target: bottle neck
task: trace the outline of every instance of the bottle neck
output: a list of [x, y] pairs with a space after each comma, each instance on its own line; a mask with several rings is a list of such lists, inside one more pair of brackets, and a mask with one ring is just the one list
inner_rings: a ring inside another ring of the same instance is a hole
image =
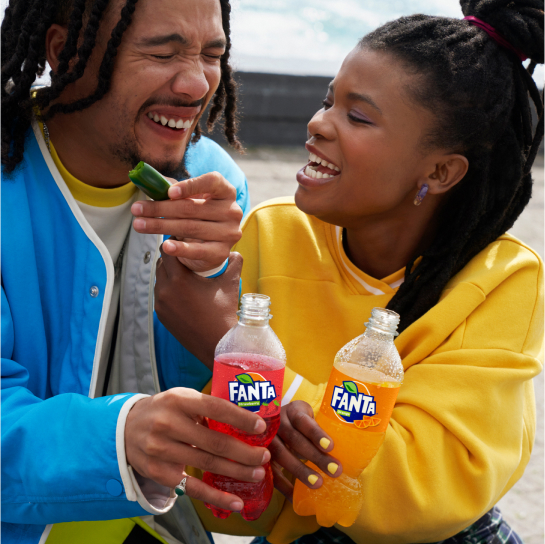
[[268, 315], [267, 317], [260, 317], [245, 315], [241, 312], [237, 312], [239, 317], [238, 325], [243, 326], [260, 327], [264, 328], [269, 326], [269, 319], [273, 316]]
[[394, 333], [384, 331], [379, 328], [371, 326], [368, 323], [366, 331], [362, 335], [367, 338], [372, 338], [379, 339], [385, 341], [389, 340], [393, 342], [394, 340]]
[[368, 322], [365, 325], [367, 329], [364, 335], [378, 335], [382, 338], [393, 338], [394, 336], [398, 336], [397, 329], [397, 325], [399, 324], [400, 316], [393, 311], [382, 308], [373, 308], [371, 315]]
[[267, 327], [269, 320], [272, 316], [269, 312], [270, 300], [268, 296], [260, 294], [249, 293], [242, 296], [240, 310], [236, 313], [239, 317], [239, 324], [246, 326], [261, 327]]

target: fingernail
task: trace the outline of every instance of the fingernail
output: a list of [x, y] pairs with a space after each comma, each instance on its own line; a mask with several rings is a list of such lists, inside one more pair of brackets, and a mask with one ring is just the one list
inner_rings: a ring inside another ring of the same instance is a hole
[[238, 512], [242, 510], [244, 505], [243, 504], [243, 503], [239, 501], [235, 501], [230, 504], [230, 508], [232, 511], [236, 511]]
[[176, 198], [181, 196], [182, 195], [182, 191], [180, 187], [178, 186], [172, 186], [168, 191], [168, 196], [171, 198]]
[[260, 419], [256, 422], [254, 429], [255, 433], [259, 434], [264, 432], [266, 429], [266, 424], [264, 420]]
[[314, 474], [312, 474], [308, 476], [308, 480], [311, 485], [314, 485], [318, 480], [318, 476]]
[[134, 203], [131, 207], [131, 211], [133, 215], [142, 215], [143, 213], [143, 208], [142, 204], [138, 203]]
[[262, 461], [262, 465], [263, 464], [267, 463], [270, 459], [271, 457], [271, 455], [268, 449], [264, 453]]
[[328, 465], [328, 470], [331, 474], [335, 474], [339, 467], [338, 464], [334, 463], [335, 462], [330, 462]]
[[252, 477], [254, 480], [258, 481], [263, 479], [265, 475], [265, 470], [263, 467], [259, 467], [255, 469], [254, 469]]
[[330, 440], [324, 437], [320, 439], [319, 443], [320, 445], [324, 450], [328, 448], [331, 442]]
[[171, 252], [175, 251], [176, 247], [174, 243], [168, 240], [163, 243], [164, 250], [165, 249], [170, 252]]
[[141, 218], [137, 218], [136, 220], [135, 218], [133, 225], [135, 229], [141, 229], [141, 230], [145, 229], [146, 223], [146, 221], [145, 220]]

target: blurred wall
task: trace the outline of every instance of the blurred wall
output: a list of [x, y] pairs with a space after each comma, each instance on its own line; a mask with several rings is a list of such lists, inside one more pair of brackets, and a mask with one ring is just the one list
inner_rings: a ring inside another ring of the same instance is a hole
[[[306, 140], [306, 127], [313, 114], [322, 107], [322, 101], [326, 95], [328, 85], [334, 78], [321, 76], [303, 76], [245, 72], [235, 72], [235, 78], [239, 85], [239, 99], [240, 125], [239, 136], [245, 147], [266, 146], [283, 146], [298, 147], [303, 146]], [[222, 145], [227, 143], [221, 131], [216, 128], [210, 137]], [[536, 121], [535, 112], [532, 107], [534, 122]]]
[[[242, 72], [236, 72], [235, 77], [239, 85], [239, 110], [241, 119], [239, 137], [246, 147], [266, 145], [275, 146], [302, 146], [306, 140], [306, 125], [316, 111], [320, 109], [332, 77], [314, 76], [303, 76]], [[211, 137], [219, 143], [225, 144], [225, 139], [220, 130], [216, 128]]]

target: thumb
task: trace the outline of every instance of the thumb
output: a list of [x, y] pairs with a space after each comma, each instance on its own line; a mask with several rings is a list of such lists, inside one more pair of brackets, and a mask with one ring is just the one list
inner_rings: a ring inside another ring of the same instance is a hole
[[240, 278], [243, 265], [243, 257], [237, 252], [231, 252], [229, 257], [229, 261], [228, 266], [224, 273], [225, 280], [232, 279], [238, 279]]

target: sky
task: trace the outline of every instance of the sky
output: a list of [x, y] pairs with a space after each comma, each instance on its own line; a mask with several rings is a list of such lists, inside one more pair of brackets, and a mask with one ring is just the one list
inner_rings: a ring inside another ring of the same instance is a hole
[[[268, 72], [301, 75], [315, 75], [334, 76], [346, 55], [363, 35], [386, 22], [404, 15], [419, 13], [459, 18], [463, 17], [458, 0], [232, 0], [232, 13], [231, 28], [233, 48], [232, 53], [232, 63], [236, 69], [243, 71]], [[543, 88], [544, 70], [539, 65], [534, 76], [539, 87]], [[8, 0], [0, 0], [1, 13], [5, 10]]]

